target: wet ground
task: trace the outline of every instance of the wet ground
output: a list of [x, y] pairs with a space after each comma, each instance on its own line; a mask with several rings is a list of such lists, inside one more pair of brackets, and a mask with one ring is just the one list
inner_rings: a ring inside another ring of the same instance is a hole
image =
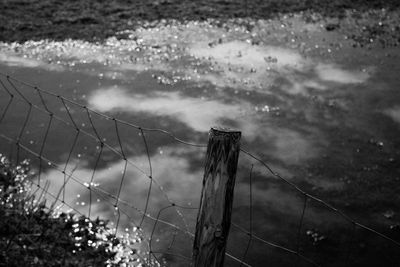
[[[334, 19], [333, 23], [326, 24], [328, 30], [335, 30], [342, 26], [336, 22], [350, 16], [353, 20], [351, 37], [362, 42], [368, 41], [372, 37], [383, 37], [381, 40], [395, 42], [399, 42], [400, 29], [397, 22], [390, 25], [394, 28], [378, 27], [370, 23], [370, 17], [374, 20], [384, 22], [387, 18], [386, 12], [397, 12], [400, 4], [397, 0], [359, 0], [355, 1], [341, 0], [328, 1], [312, 0], [286, 0], [282, 1], [270, 0], [200, 0], [196, 1], [184, 0], [125, 0], [106, 2], [101, 0], [91, 1], [72, 1], [10, 0], [0, 1], [1, 14], [0, 19], [0, 41], [19, 41], [49, 39], [64, 40], [68, 38], [93, 41], [102, 41], [109, 37], [114, 36], [116, 32], [138, 26], [151, 24], [163, 19], [173, 19], [181, 22], [194, 21], [204, 21], [208, 19], [215, 19], [219, 22], [235, 18], [269, 19], [296, 12], [302, 12], [306, 20], [312, 22], [323, 21], [327, 19]], [[359, 33], [356, 28], [363, 29]], [[380, 13], [375, 11], [383, 11], [384, 15]]]
[[[11, 24], [3, 24], [3, 41], [0, 45], [0, 72], [74, 100], [93, 109], [144, 127], [168, 129], [182, 139], [197, 143], [207, 143], [207, 129], [215, 125], [240, 129], [243, 135], [242, 146], [271, 165], [274, 170], [312, 194], [320, 197], [344, 211], [358, 221], [374, 228], [395, 239], [399, 239], [399, 220], [400, 114], [398, 28], [395, 3], [388, 2], [376, 9], [343, 11], [339, 8], [327, 18], [325, 13], [304, 12], [278, 15], [272, 12], [259, 19], [260, 11], [251, 18], [242, 15], [235, 19], [207, 17], [178, 20], [168, 18], [150, 22], [139, 20], [129, 22], [121, 15], [120, 25], [100, 27], [86, 17], [68, 15], [77, 5], [63, 9], [65, 14], [52, 17], [61, 19], [60, 26], [49, 27], [45, 33], [41, 20], [33, 20], [37, 25], [11, 33]], [[359, 229], [353, 234], [352, 226], [337, 214], [309, 201], [299, 236], [298, 226], [303, 207], [303, 197], [242, 153], [240, 159], [235, 194], [233, 222], [249, 231], [249, 174], [253, 163], [252, 182], [252, 231], [264, 239], [301, 252], [324, 266], [396, 266], [399, 260], [394, 246]], [[149, 213], [156, 216], [159, 209], [168, 204], [163, 196], [164, 190], [174, 202], [196, 207], [200, 197], [204, 150], [180, 144], [157, 132], [147, 132], [146, 137], [151, 158], [153, 175], [164, 189], [157, 188], [150, 197]], [[96, 140], [81, 137], [78, 141], [68, 168], [85, 181], [89, 181], [96, 164], [95, 182], [115, 195], [125, 161], [106, 150], [97, 162], [99, 147]], [[295, 257], [253, 240], [245, 260], [251, 266], [264, 266], [267, 262], [274, 266], [309, 266]], [[61, 165], [65, 164], [75, 135], [74, 129], [57, 123], [50, 130], [43, 155]], [[128, 166], [121, 198], [143, 209], [148, 188], [148, 179], [133, 166]], [[128, 158], [148, 173], [148, 160], [140, 131], [122, 125], [119, 133]], [[22, 140], [31, 149], [39, 151], [49, 118], [39, 112], [33, 111]], [[17, 138], [26, 115], [26, 104], [13, 105], [2, 123], [1, 133]], [[87, 212], [89, 195], [83, 187], [73, 182], [67, 184], [65, 200], [83, 212]], [[93, 121], [100, 136], [114, 148], [119, 146], [113, 122], [93, 116]], [[227, 252], [241, 259], [247, 245], [248, 237], [233, 226]], [[51, 181], [50, 190], [57, 192], [63, 182], [63, 174], [50, 168], [43, 173], [43, 179]], [[113, 209], [100, 198], [93, 203], [93, 214], [113, 219]], [[79, 127], [90, 132], [92, 128], [84, 110], [76, 107], [70, 109]], [[157, 231], [157, 246], [161, 249], [169, 247], [172, 230], [160, 227]], [[191, 240], [183, 234], [174, 244], [175, 251], [190, 257]], [[67, 120], [67, 115], [58, 99], [46, 97], [48, 108]], [[42, 7], [45, 14], [47, 4], [28, 5], [24, 2], [6, 1], [7, 6], [17, 5], [21, 10]], [[190, 231], [194, 228], [196, 211], [182, 210]], [[173, 211], [167, 211], [163, 219], [185, 227]], [[19, 84], [24, 94], [41, 104], [33, 89]], [[158, 1], [141, 7], [155, 5], [165, 9], [176, 1]], [[124, 7], [131, 12], [137, 9], [113, 1], [121, 10], [109, 14], [123, 14]], [[0, 106], [3, 110], [8, 100], [6, 92], [0, 89]], [[186, 265], [181, 260], [167, 257], [170, 265]], [[1, 151], [9, 151], [9, 144], [1, 141]], [[127, 218], [122, 218], [123, 227], [133, 227]], [[149, 220], [144, 227], [149, 232], [153, 223]], [[239, 265], [227, 257], [227, 266]], [[132, 210], [130, 216], [140, 220], [140, 216]], [[215, 10], [224, 1], [219, 1], [213, 6]], [[182, 8], [176, 15], [189, 12]], [[151, 12], [144, 11], [143, 16], [150, 16]], [[259, 10], [253, 6], [246, 11]], [[29, 20], [21, 20], [24, 26]]]

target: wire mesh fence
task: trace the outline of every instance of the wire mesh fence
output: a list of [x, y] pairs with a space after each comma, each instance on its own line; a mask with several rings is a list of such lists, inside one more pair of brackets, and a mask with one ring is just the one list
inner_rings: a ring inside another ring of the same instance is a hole
[[[43, 194], [54, 210], [67, 210], [94, 220], [98, 217], [104, 217], [111, 221], [114, 233], [119, 236], [132, 230], [138, 233], [140, 241], [133, 246], [138, 256], [129, 264], [146, 266], [161, 265], [190, 266], [196, 218], [203, 174], [178, 158], [191, 158], [195, 165], [201, 165], [205, 152], [206, 144], [183, 140], [168, 130], [144, 127], [98, 112], [79, 102], [29, 84], [0, 72], [0, 138], [0, 150], [16, 165], [29, 158], [32, 166], [32, 186], [36, 187], [36, 193]], [[334, 266], [365, 266], [379, 262], [394, 267], [400, 260], [400, 244], [397, 237], [383, 229], [373, 229], [350, 217], [335, 207], [302, 189], [299, 185], [277, 173], [261, 158], [242, 147], [238, 173], [239, 184], [235, 188], [234, 210], [225, 261], [227, 266]], [[165, 180], [164, 176], [179, 176], [173, 181]], [[258, 188], [267, 188], [266, 193]]]

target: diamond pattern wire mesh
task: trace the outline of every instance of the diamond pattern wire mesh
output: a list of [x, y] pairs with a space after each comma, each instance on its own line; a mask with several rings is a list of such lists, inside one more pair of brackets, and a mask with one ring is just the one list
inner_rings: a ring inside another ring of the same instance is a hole
[[[132, 224], [142, 237], [143, 254], [138, 254], [138, 264], [147, 265], [163, 265], [166, 258], [179, 262], [184, 266], [191, 265], [191, 250], [178, 251], [176, 244], [186, 242], [190, 248], [193, 241], [194, 223], [188, 221], [185, 215], [186, 211], [196, 214], [197, 207], [174, 201], [170, 194], [153, 172], [154, 162], [154, 153], [149, 142], [152, 133], [160, 134], [171, 139], [175, 143], [192, 149], [203, 154], [207, 145], [188, 142], [163, 129], [147, 128], [98, 112], [75, 101], [0, 73], [0, 90], [2, 99], [0, 109], [0, 132], [2, 153], [8, 147], [10, 161], [16, 165], [26, 158], [30, 158], [37, 168], [32, 184], [37, 187], [36, 192], [46, 196], [52, 207], [65, 207], [92, 220], [97, 216], [96, 212], [99, 208], [96, 203], [100, 201], [108, 207], [105, 214], [112, 215], [115, 234]], [[315, 255], [306, 252], [302, 233], [305, 229], [307, 212], [315, 205], [342, 218], [350, 227], [340, 255], [343, 259], [343, 266], [352, 266], [354, 259], [355, 244], [362, 231], [384, 241], [397, 255], [400, 250], [399, 242], [353, 219], [323, 200], [305, 191], [290, 180], [273, 171], [269, 165], [257, 156], [243, 148], [241, 158], [245, 163], [239, 165], [243, 172], [248, 171], [248, 217], [240, 216], [240, 222], [232, 221], [231, 234], [241, 239], [240, 250], [231, 249], [228, 242], [227, 265], [234, 264], [238, 266], [254, 266], [248, 261], [253, 251], [258, 251], [252, 258], [271, 249], [282, 252], [282, 257], [289, 255], [293, 266], [323, 266], [319, 259], [315, 260]], [[292, 190], [294, 195], [300, 198], [299, 218], [295, 225], [290, 243], [283, 245], [267, 239], [261, 234], [256, 232], [255, 222], [269, 218], [256, 218], [260, 212], [256, 211], [254, 203], [257, 197], [255, 193], [256, 180], [265, 179], [270, 176], [275, 177], [277, 181]], [[141, 178], [140, 183], [147, 183], [140, 205], [124, 198], [131, 189], [125, 185], [133, 173]], [[96, 182], [98, 175], [107, 165], [107, 161], [120, 161], [117, 165], [119, 176], [107, 189]], [[88, 194], [84, 208], [71, 202], [69, 187], [87, 190]], [[61, 181], [57, 181], [57, 188], [51, 186], [55, 181], [45, 173], [58, 173]], [[31, 131], [35, 131], [39, 139], [32, 141], [27, 140], [26, 135]], [[64, 163], [47, 155], [56, 155], [64, 152]], [[91, 170], [82, 177], [79, 171], [80, 164]], [[86, 147], [87, 153], [83, 153], [78, 149], [81, 145], [90, 143], [93, 147]], [[130, 157], [132, 153], [144, 155], [141, 162], [135, 161], [135, 157]], [[14, 112], [15, 107], [25, 112], [22, 117]], [[154, 203], [155, 194], [162, 199], [162, 203]], [[310, 231], [309, 235], [316, 240], [321, 237]], [[164, 247], [156, 245], [163, 238]], [[259, 169], [256, 177], [254, 167]], [[60, 144], [55, 148], [49, 144]], [[108, 124], [106, 128], [98, 125]]]

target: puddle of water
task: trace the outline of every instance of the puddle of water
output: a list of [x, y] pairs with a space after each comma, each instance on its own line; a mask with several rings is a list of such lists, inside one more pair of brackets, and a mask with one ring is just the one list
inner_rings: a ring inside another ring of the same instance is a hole
[[61, 66], [46, 63], [40, 60], [25, 57], [21, 57], [21, 56], [22, 55], [13, 53], [5, 52], [0, 52], [0, 61], [5, 65], [9, 67], [17, 67], [43, 69], [49, 71], [56, 71], [60, 72], [64, 70], [65, 69]]
[[87, 101], [94, 108], [102, 112], [119, 111], [140, 113], [144, 112], [155, 115], [160, 117], [164, 116], [168, 116], [184, 123], [196, 131], [203, 132], [213, 125], [221, 125], [221, 120], [225, 120], [240, 121], [243, 116], [243, 110], [247, 108], [245, 104], [227, 104], [214, 100], [201, 100], [194, 98], [184, 97], [177, 92], [158, 92], [147, 95], [133, 94], [122, 88], [107, 88], [94, 91]]
[[384, 111], [384, 114], [388, 115], [391, 119], [397, 123], [400, 123], [400, 107], [393, 107], [395, 108], [391, 108]]
[[[50, 184], [48, 191], [55, 196], [60, 195], [60, 200], [65, 196], [64, 201], [73, 205], [82, 214], [88, 215], [90, 206], [91, 217], [94, 219], [98, 217], [111, 219], [115, 223], [117, 215], [113, 206], [115, 201], [104, 194], [90, 193], [82, 184], [88, 185], [92, 182], [92, 187], [100, 189], [114, 196], [118, 195], [119, 186], [121, 182], [125, 161], [114, 162], [102, 168], [97, 169], [92, 180], [93, 168], [82, 160], [80, 161], [70, 162], [67, 172], [73, 173], [73, 178], [66, 177], [57, 170], [49, 170], [42, 174], [42, 183], [49, 180]], [[160, 210], [171, 203], [182, 206], [198, 208], [202, 181], [202, 170], [193, 171], [187, 155], [191, 155], [191, 160], [201, 154], [192, 154], [197, 151], [190, 148], [163, 147], [162, 152], [152, 156], [153, 177], [157, 181], [153, 184], [146, 213], [156, 219]], [[120, 194], [120, 205], [121, 215], [119, 222], [118, 229], [122, 232], [127, 228], [139, 227], [143, 212], [145, 211], [147, 195], [149, 190], [150, 180], [147, 175], [128, 165]], [[155, 235], [158, 241], [153, 244], [153, 249], [165, 249], [174, 232], [172, 228], [167, 228], [167, 232]], [[182, 220], [175, 212], [169, 212], [159, 218], [176, 225], [185, 230]], [[185, 216], [185, 223], [190, 226], [189, 230], [193, 233], [197, 212], [196, 208]], [[152, 231], [154, 222], [150, 220], [141, 225], [145, 232], [144, 238], [148, 238]], [[147, 162], [147, 156], [129, 157], [130, 162], [141, 164]], [[181, 254], [190, 257], [191, 247], [179, 247]], [[137, 243], [136, 248], [146, 251], [147, 242]], [[64, 193], [60, 191], [64, 183], [64, 178], [69, 180], [66, 184]], [[130, 205], [136, 208], [128, 208], [126, 204]], [[79, 183], [74, 180], [79, 178]], [[165, 191], [168, 195], [167, 201]]]
[[[193, 153], [193, 149], [180, 149], [176, 147], [162, 147], [162, 154], [157, 154], [152, 157], [153, 171], [153, 178], [157, 181], [153, 188], [153, 194], [151, 198], [152, 205], [149, 208], [148, 212], [155, 217], [157, 213], [166, 203], [164, 192], [168, 192], [168, 196], [172, 202], [183, 206], [188, 205], [198, 206], [200, 196], [202, 177], [202, 172], [191, 170], [190, 162], [184, 156]], [[128, 203], [133, 203], [139, 210], [144, 211], [145, 203], [149, 186], [149, 177], [131, 166], [128, 166], [123, 183], [123, 189], [121, 192], [120, 198]], [[124, 160], [109, 164], [103, 168], [96, 170], [93, 183], [113, 195], [117, 195], [121, 178], [125, 162]], [[66, 196], [66, 203], [73, 203], [78, 194], [81, 202], [86, 204], [80, 205], [79, 210], [86, 215], [88, 207], [89, 190], [73, 180], [65, 186]], [[82, 183], [89, 184], [93, 174], [93, 168], [89, 165], [87, 166], [83, 165], [82, 161], [70, 162], [68, 171]], [[44, 180], [50, 181], [50, 186], [49, 191], [53, 193], [58, 193], [64, 182], [64, 175], [58, 171], [54, 170], [49, 170], [43, 176]], [[147, 163], [147, 156], [141, 156], [139, 157], [132, 157], [127, 160], [136, 163]], [[93, 197], [93, 207], [100, 210], [105, 208], [104, 204], [97, 201], [99, 195]], [[141, 213], [132, 214], [137, 218], [141, 218]], [[108, 205], [111, 211], [113, 209], [112, 205]], [[160, 191], [158, 184], [164, 189]], [[97, 213], [92, 213], [93, 216], [97, 217]], [[105, 199], [99, 198], [103, 202]]]
[[[243, 102], [233, 103], [227, 104], [220, 101], [207, 99], [202, 100], [197, 98], [183, 96], [177, 92], [158, 92], [147, 95], [136, 94], [129, 92], [126, 88], [114, 87], [112, 88], [103, 88], [92, 92], [88, 99], [89, 105], [95, 109], [102, 112], [114, 112], [121, 111], [133, 114], [147, 113], [159, 117], [167, 116], [173, 119], [181, 122], [190, 127], [195, 131], [202, 132], [211, 125], [223, 127], [233, 127], [246, 130], [245, 137], [247, 141], [262, 140], [262, 144], [257, 145], [261, 148], [268, 148], [267, 154], [272, 155], [287, 163], [294, 164], [298, 164], [305, 160], [313, 158], [318, 155], [318, 150], [314, 148], [316, 144], [308, 137], [298, 132], [257, 121], [257, 115], [249, 113], [250, 108], [249, 103]], [[228, 122], [230, 121], [235, 123], [233, 125]]]
[[354, 84], [366, 82], [370, 75], [368, 73], [360, 71], [359, 72], [355, 71], [347, 71], [340, 68], [331, 64], [318, 64], [316, 68], [316, 71], [319, 78], [324, 81], [333, 82], [341, 84]]
[[[377, 132], [371, 120], [370, 99], [379, 99], [379, 109], [396, 122], [400, 122], [400, 109], [389, 90], [399, 79], [388, 80], [380, 78], [379, 72], [391, 73], [390, 77], [397, 77], [393, 67], [379, 65], [388, 57], [364, 58], [365, 51], [351, 48], [338, 33], [329, 33], [316, 24], [303, 22], [296, 17], [284, 20], [256, 21], [251, 32], [241, 25], [223, 28], [195, 22], [128, 31], [129, 40], [110, 38], [103, 44], [71, 40], [56, 42], [46, 40], [19, 44], [0, 44], [0, 69], [39, 81], [42, 87], [66, 94], [99, 111], [121, 116], [133, 122], [138, 120], [153, 125], [174, 125], [174, 131], [187, 133], [186, 138], [195, 140], [212, 126], [217, 125], [243, 129], [243, 142], [247, 149], [260, 155], [284, 176], [308, 189], [321, 190], [328, 195], [333, 191], [338, 196], [351, 193], [351, 185], [344, 186], [335, 175], [340, 172], [328, 171], [323, 159], [328, 155], [337, 158], [337, 168], [343, 172], [349, 161], [357, 165], [357, 145], [345, 140], [355, 136], [364, 144]], [[167, 137], [159, 137], [156, 141], [149, 138], [150, 154], [154, 169], [154, 175], [167, 192], [172, 201], [190, 203], [196, 207], [200, 194], [203, 167], [199, 162], [205, 153], [176, 148]], [[280, 236], [277, 240], [287, 242], [293, 234], [285, 233], [297, 227], [303, 200], [290, 192], [260, 166], [256, 164], [254, 171], [259, 180], [254, 189], [255, 214], [259, 215], [254, 230], [264, 235]], [[121, 198], [143, 208], [149, 183], [145, 177], [133, 169], [128, 169]], [[124, 162], [104, 156], [104, 165], [96, 171], [95, 181], [115, 195]], [[252, 163], [242, 158], [243, 168], [238, 175], [237, 193], [235, 210], [246, 224], [247, 216], [240, 208], [248, 206], [248, 170]], [[73, 182], [67, 184], [67, 197], [81, 212], [87, 212], [88, 191]], [[307, 212], [308, 225], [337, 225], [337, 221], [319, 209], [312, 206]], [[165, 203], [162, 193], [154, 189], [148, 211], [154, 216]], [[46, 179], [51, 181], [50, 190], [56, 193], [63, 183], [63, 174], [47, 170]], [[78, 166], [74, 173], [86, 182], [90, 181], [94, 163]], [[133, 144], [126, 141], [129, 147], [129, 159], [134, 162], [148, 162], [143, 150], [135, 151]], [[114, 212], [95, 199], [93, 214], [113, 218]], [[63, 164], [66, 152], [54, 149], [47, 154]], [[105, 133], [111, 126], [103, 121], [96, 121], [96, 126]], [[302, 177], [315, 169], [319, 172], [318, 179]], [[41, 133], [32, 131], [29, 137], [33, 140], [42, 140]], [[389, 94], [377, 93], [375, 86], [380, 83]], [[394, 149], [384, 147], [391, 158], [398, 157]], [[2, 108], [7, 100], [5, 92], [1, 91], [0, 103]], [[23, 120], [25, 112], [16, 110], [12, 115]], [[195, 212], [188, 216], [190, 227], [194, 226]], [[362, 128], [352, 122], [359, 119], [366, 127]], [[69, 78], [59, 82], [54, 78], [62, 75]], [[283, 220], [287, 221], [288, 229], [280, 229]], [[164, 220], [174, 219], [171, 213], [166, 213]], [[128, 219], [124, 218], [121, 225], [129, 226]], [[266, 257], [262, 253], [249, 261]], [[79, 156], [73, 160], [85, 163]], [[369, 94], [370, 98], [355, 96]], [[190, 254], [188, 245], [183, 251]], [[382, 202], [389, 196], [380, 196]], [[128, 139], [129, 133], [125, 133], [124, 140]], [[272, 217], [267, 224], [262, 221]], [[399, 131], [389, 126], [390, 131]], [[368, 194], [369, 186], [363, 193]], [[160, 236], [168, 235], [163, 231]]]
[[263, 46], [253, 45], [247, 42], [239, 41], [232, 41], [226, 43], [218, 44], [212, 47], [205, 43], [196, 44], [189, 50], [192, 55], [201, 58], [208, 58], [210, 57], [218, 63], [223, 64], [243, 67], [249, 70], [253, 68], [264, 70], [270, 64], [279, 68], [289, 67], [294, 68], [301, 68], [305, 61], [297, 52], [279, 47]]

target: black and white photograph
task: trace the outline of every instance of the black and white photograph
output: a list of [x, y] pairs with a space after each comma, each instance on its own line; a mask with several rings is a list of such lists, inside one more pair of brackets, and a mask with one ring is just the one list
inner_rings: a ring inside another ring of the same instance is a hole
[[51, 266], [90, 267], [400, 267], [400, 0], [0, 0], [0, 267]]

